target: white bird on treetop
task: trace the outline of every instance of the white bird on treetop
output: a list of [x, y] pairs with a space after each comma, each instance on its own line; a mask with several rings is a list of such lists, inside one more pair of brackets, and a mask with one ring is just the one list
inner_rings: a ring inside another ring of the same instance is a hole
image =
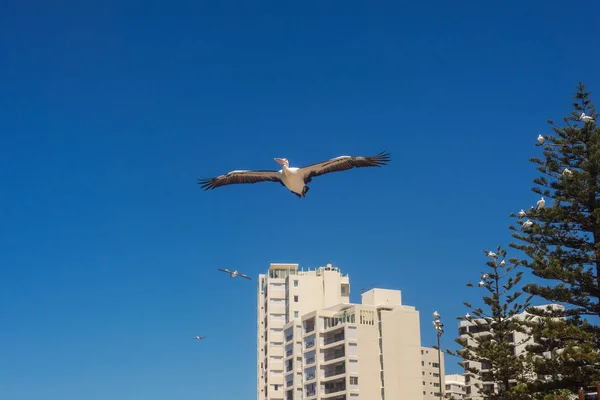
[[568, 175], [572, 175], [572, 171], [567, 168], [565, 168], [562, 173], [563, 176]]
[[329, 173], [347, 170], [354, 168], [367, 167], [380, 167], [387, 164], [391, 159], [389, 153], [384, 151], [376, 155], [367, 157], [357, 156], [342, 156], [300, 168], [296, 167], [290, 167], [287, 158], [275, 158], [274, 160], [283, 167], [279, 171], [273, 170], [235, 170], [223, 175], [212, 178], [204, 179], [199, 179], [198, 182], [204, 190], [211, 190], [223, 186], [233, 184], [250, 184], [267, 181], [276, 182], [287, 188], [299, 198], [305, 197], [310, 188], [306, 185], [311, 182], [312, 178]]
[[539, 201], [538, 199], [537, 205], [537, 209], [539, 209], [544, 208], [545, 204], [545, 201], [543, 195]]
[[471, 315], [468, 313], [466, 313], [465, 318], [467, 321], [471, 321]]
[[526, 230], [527, 229], [533, 225], [533, 222], [529, 220], [525, 221], [522, 225], [522, 230]]
[[582, 113], [579, 118], [580, 121], [589, 122], [595, 122], [595, 119], [590, 116], [588, 116], [584, 113]]
[[540, 143], [538, 144], [543, 144], [545, 140], [545, 138], [540, 134], [539, 133], [537, 140]]
[[504, 266], [505, 265], [505, 261], [503, 259], [500, 263], [500, 266]]
[[487, 256], [493, 258], [497, 257], [496, 253], [492, 252], [493, 251], [489, 251]]
[[478, 284], [479, 287], [482, 287], [486, 284], [485, 283], [484, 281], [480, 281]]
[[481, 278], [483, 280], [485, 280], [489, 278], [489, 274], [485, 273], [484, 273]]
[[526, 216], [526, 212], [522, 209], [521, 210], [518, 214], [518, 217], [521, 218], [525, 216]]

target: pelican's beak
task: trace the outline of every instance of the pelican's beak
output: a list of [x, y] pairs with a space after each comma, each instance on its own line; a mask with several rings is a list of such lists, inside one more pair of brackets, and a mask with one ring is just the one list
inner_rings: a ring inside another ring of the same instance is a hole
[[281, 165], [284, 165], [284, 159], [280, 158], [274, 158], [275, 161]]

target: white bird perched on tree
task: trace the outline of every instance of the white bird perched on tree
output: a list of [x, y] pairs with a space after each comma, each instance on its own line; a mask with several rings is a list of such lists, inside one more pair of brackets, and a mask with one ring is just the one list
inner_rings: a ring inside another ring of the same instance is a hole
[[489, 274], [485, 273], [484, 273], [481, 278], [483, 280], [485, 280], [489, 278]]
[[434, 311], [433, 315], [435, 319], [440, 319], [440, 314], [436, 311]]
[[540, 145], [542, 145], [544, 143], [545, 139], [541, 134], [539, 134], [537, 140]]
[[539, 201], [538, 199], [537, 205], [537, 209], [540, 209], [544, 208], [545, 204], [545, 201], [543, 195]]
[[497, 254], [491, 251], [489, 251], [487, 256], [492, 258], [496, 258], [497, 256]]
[[522, 229], [523, 231], [529, 228], [533, 225], [533, 222], [529, 220], [525, 221], [522, 225]]
[[521, 218], [527, 215], [525, 211], [522, 208], [518, 214], [518, 217]]
[[466, 313], [465, 318], [467, 321], [471, 321], [471, 315], [468, 313]]
[[480, 281], [478, 284], [479, 287], [481, 287], [485, 286], [485, 282], [484, 281]]
[[568, 176], [572, 175], [572, 171], [567, 168], [565, 168], [562, 173], [563, 176], [570, 175]]
[[580, 121], [587, 122], [595, 122], [595, 119], [590, 116], [587, 116], [584, 112], [580, 115], [579, 119]]
[[500, 266], [504, 266], [505, 265], [505, 261], [503, 259], [500, 263]]

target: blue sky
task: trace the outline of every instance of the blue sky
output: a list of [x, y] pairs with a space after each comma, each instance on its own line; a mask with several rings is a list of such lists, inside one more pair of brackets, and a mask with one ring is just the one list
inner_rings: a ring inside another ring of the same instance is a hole
[[[431, 313], [438, 310], [447, 326], [444, 344], [454, 348], [455, 316], [465, 313], [461, 301], [478, 299], [478, 292], [463, 285], [477, 278], [486, 260], [481, 250], [510, 242], [509, 213], [534, 204], [538, 197], [529, 190], [535, 171], [528, 158], [536, 155], [535, 138], [549, 129], [546, 121], [569, 114], [575, 83], [584, 81], [600, 104], [599, 53], [586, 51], [600, 6], [594, 3], [504, 2], [502, 6], [481, 7], [479, 2], [379, 2], [377, 7], [366, 2], [228, 2], [218, 6], [207, 2], [62, 2], [63, 6], [8, 0], [0, 13], [0, 398], [18, 400], [255, 398], [256, 281], [232, 280], [215, 269], [236, 268], [255, 277], [273, 262], [296, 262], [308, 268], [332, 262], [351, 276], [352, 300], [359, 301], [359, 289], [376, 286], [403, 290], [403, 301], [421, 311], [422, 344], [435, 344]], [[293, 165], [309, 164], [343, 154], [370, 155], [386, 149], [394, 160], [386, 168], [357, 170], [314, 178], [308, 198], [300, 200], [279, 185], [269, 183], [225, 188], [202, 192], [195, 180], [237, 169], [277, 169], [272, 157], [287, 157]], [[193, 335], [207, 335], [204, 342], [191, 341]], [[452, 359], [447, 372], [460, 371]]]

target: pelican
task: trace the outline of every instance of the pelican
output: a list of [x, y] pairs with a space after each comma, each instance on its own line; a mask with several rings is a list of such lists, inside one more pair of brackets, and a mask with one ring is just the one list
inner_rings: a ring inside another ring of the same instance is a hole
[[539, 134], [537, 140], [541, 146], [544, 143], [545, 139], [541, 134]]
[[525, 221], [522, 225], [522, 229], [523, 231], [529, 228], [533, 225], [533, 222], [529, 220]]
[[542, 196], [540, 200], [538, 200], [537, 205], [537, 209], [541, 209], [544, 208], [545, 204], [544, 196], [543, 198]]
[[204, 179], [199, 179], [198, 182], [204, 190], [211, 190], [221, 186], [233, 184], [248, 184], [267, 181], [277, 182], [286, 187], [299, 198], [305, 197], [310, 188], [307, 185], [314, 177], [333, 172], [348, 170], [353, 168], [368, 167], [379, 167], [387, 164], [390, 160], [390, 154], [384, 151], [374, 156], [363, 157], [359, 156], [342, 156], [304, 167], [290, 167], [287, 158], [274, 158], [275, 161], [283, 167], [279, 171], [271, 170], [235, 170], [223, 175], [214, 178]]
[[579, 118], [580, 121], [589, 122], [595, 122], [595, 119], [593, 117], [589, 116], [588, 116], [584, 113], [582, 113]]
[[527, 215], [526, 214], [526, 213], [522, 208], [518, 214], [518, 217], [521, 218]]
[[436, 311], [434, 311], [433, 315], [435, 319], [440, 319], [440, 314]]
[[496, 258], [497, 256], [497, 254], [491, 251], [489, 251], [487, 256], [492, 258]]
[[465, 318], [467, 321], [471, 321], [471, 319], [472, 319], [470, 314], [468, 313], [466, 313]]
[[204, 338], [204, 336], [196, 336], [192, 338], [194, 339], [192, 340], [203, 340]]
[[237, 276], [245, 278], [249, 280], [251, 279], [251, 278], [244, 274], [238, 272], [237, 270], [233, 271], [232, 271], [228, 269], [217, 269], [220, 271], [227, 273], [233, 278], [237, 277]]
[[478, 284], [479, 287], [481, 287], [485, 286], [485, 282], [484, 281], [480, 281]]
[[485, 280], [489, 278], [489, 274], [485, 273], [484, 273], [481, 278], [483, 280]]
[[565, 168], [562, 173], [563, 176], [570, 175], [568, 176], [572, 175], [572, 171], [567, 168]]
[[500, 262], [500, 266], [504, 266], [505, 264], [505, 260], [503, 260]]

